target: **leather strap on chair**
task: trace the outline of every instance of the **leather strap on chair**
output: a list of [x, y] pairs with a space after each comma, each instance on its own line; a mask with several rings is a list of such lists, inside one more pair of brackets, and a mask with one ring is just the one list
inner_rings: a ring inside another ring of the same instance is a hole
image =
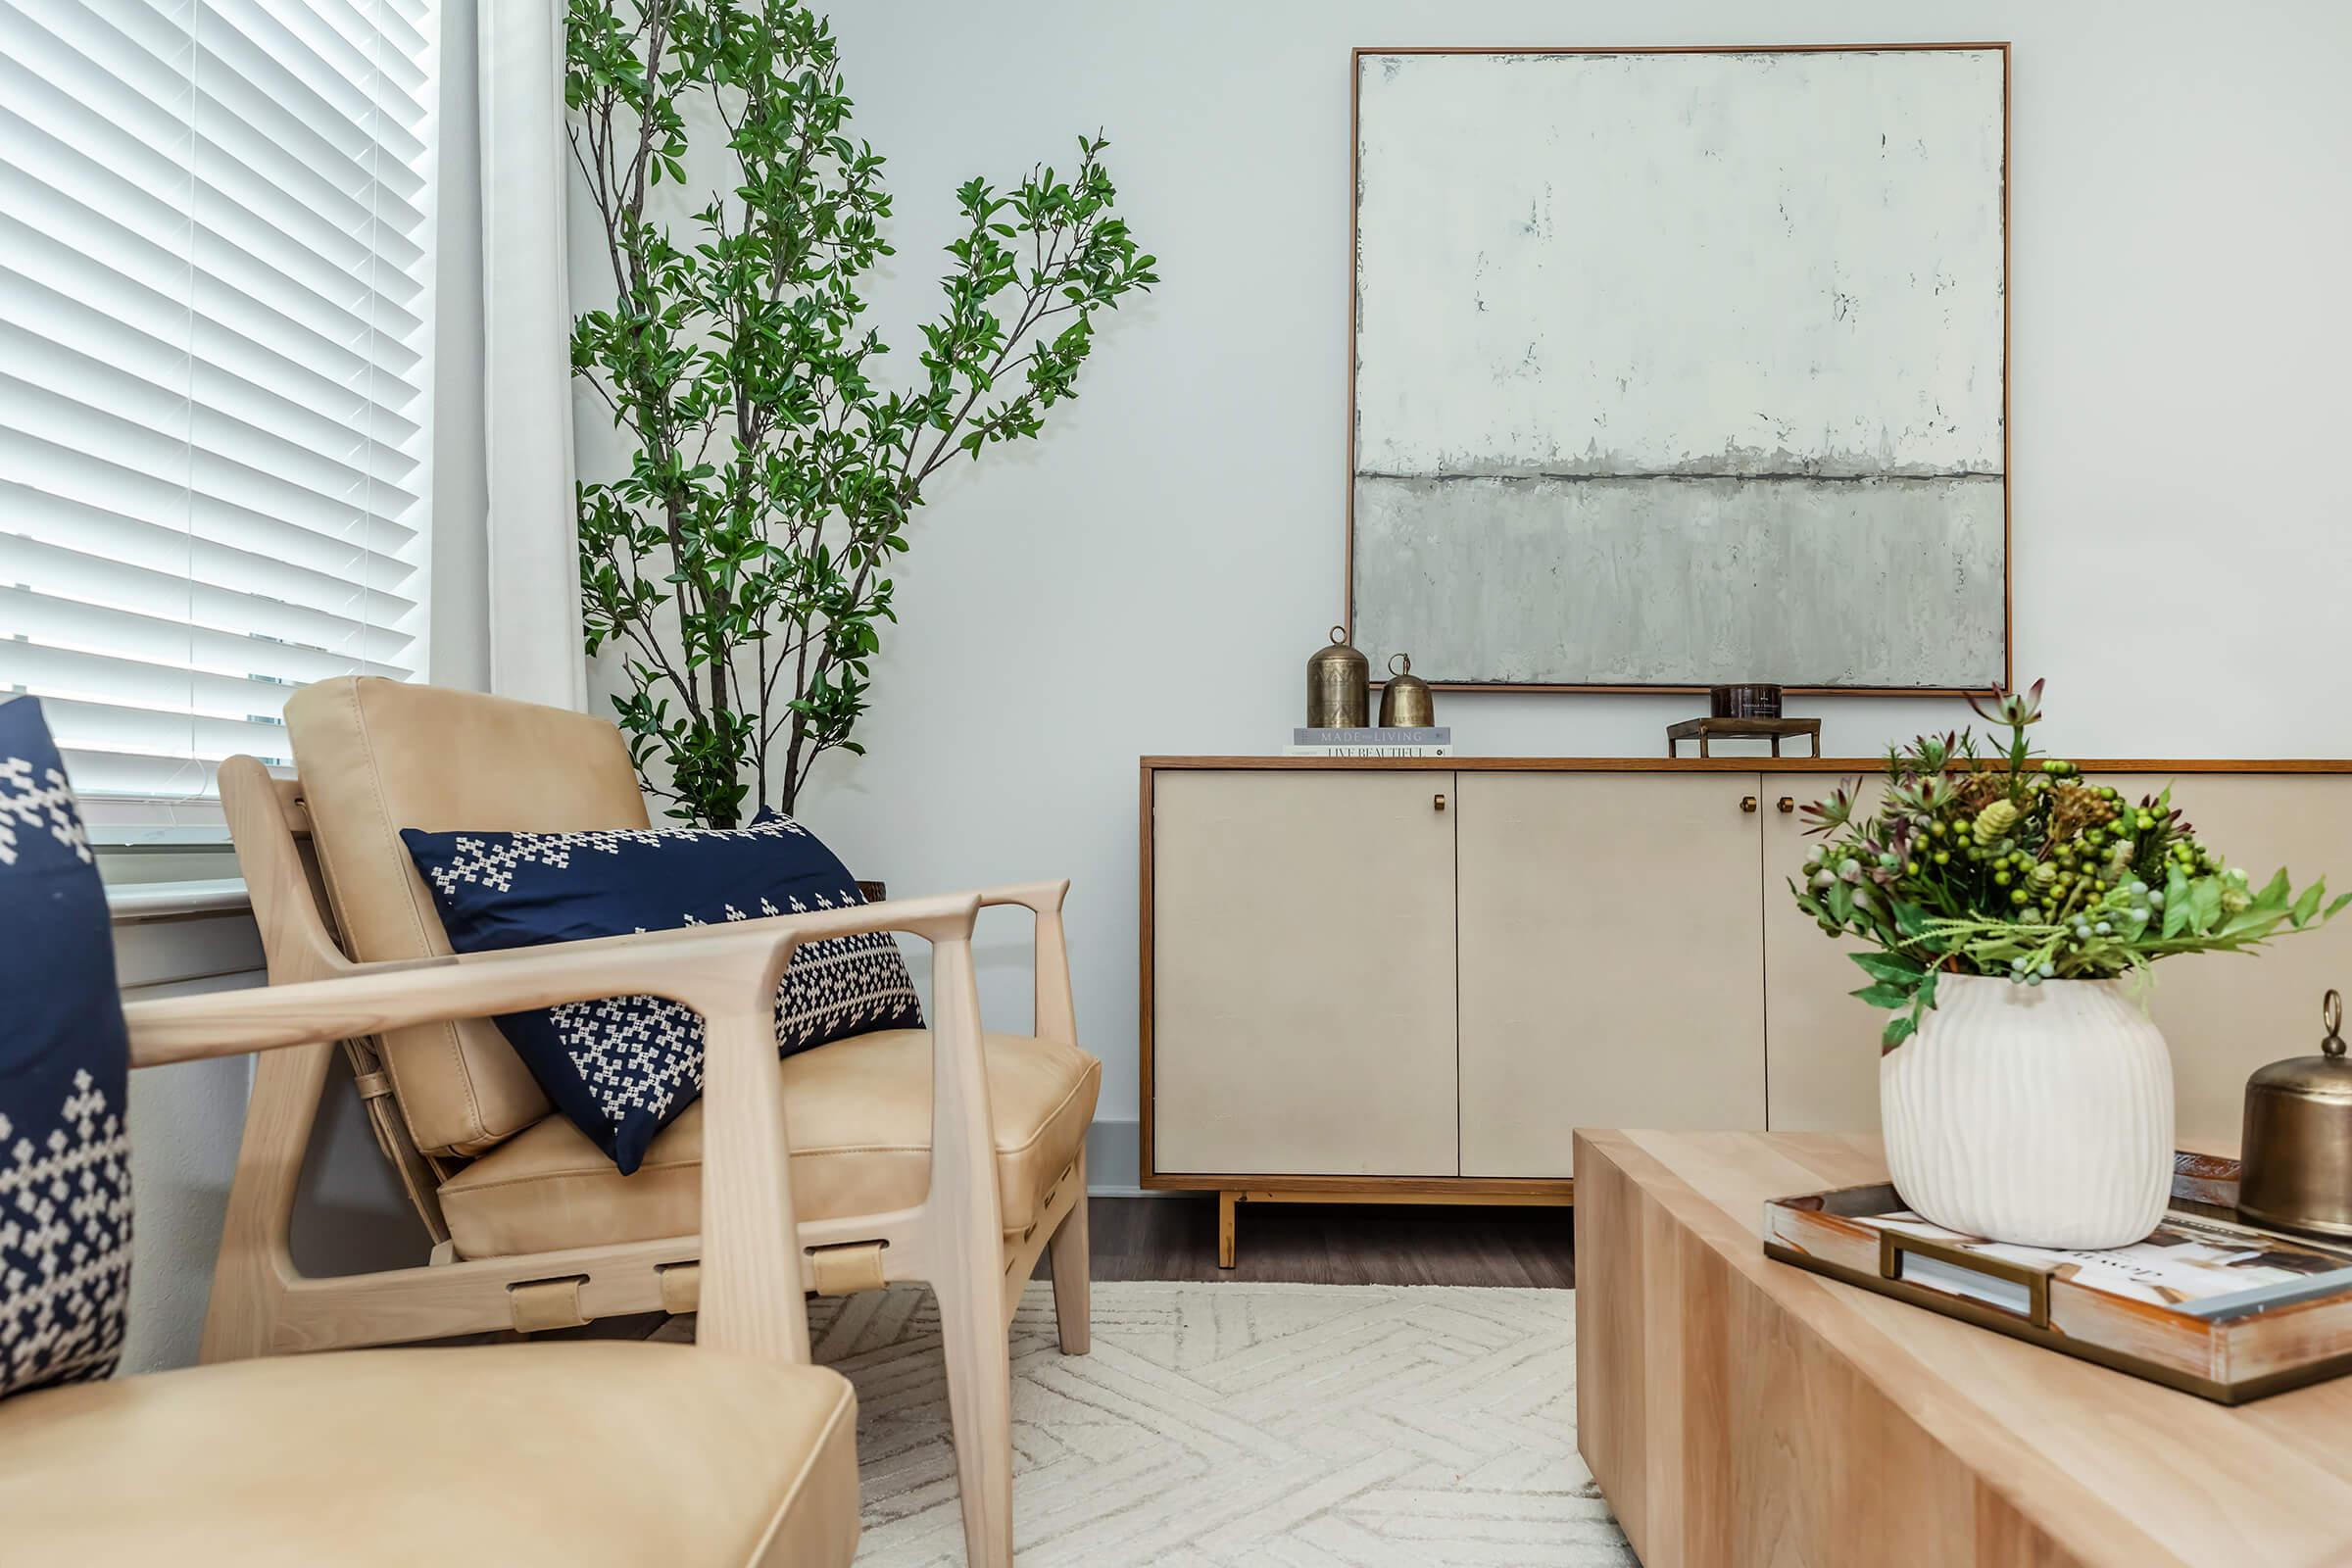
[[[1073, 1177], [1077, 1168], [1077, 1162], [1075, 1158], [1055, 1177], [1053, 1183], [1037, 1201], [1037, 1212], [1041, 1214], [1051, 1213], [1061, 1193], [1063, 1185]], [[1023, 1232], [1023, 1242], [1027, 1241], [1035, 1228], [1034, 1224]]]
[[[447, 1243], [451, 1237], [438, 1199], [438, 1187], [452, 1170], [421, 1152], [411, 1134], [389, 1074], [384, 1070], [373, 1037], [354, 1037], [341, 1042], [379, 1150], [393, 1167], [435, 1247]], [[336, 946], [348, 951], [326, 883], [325, 866], [316, 856], [303, 856], [302, 861], [318, 914]]]
[[684, 1262], [659, 1266], [656, 1271], [662, 1310], [671, 1315], [695, 1313], [699, 1308], [699, 1262]]
[[369, 1038], [353, 1038], [342, 1043], [372, 1132], [381, 1152], [397, 1173], [404, 1190], [435, 1245], [450, 1239], [436, 1191], [446, 1174], [416, 1148], [403, 1117], [389, 1074], [383, 1068]]
[[885, 1283], [882, 1262], [884, 1244], [879, 1241], [812, 1249], [810, 1252], [814, 1288], [820, 1296], [845, 1296], [867, 1290], [882, 1289]]
[[527, 1334], [555, 1329], [584, 1326], [590, 1320], [580, 1311], [579, 1293], [586, 1276], [567, 1277], [516, 1283], [508, 1287], [513, 1327], [516, 1333]]

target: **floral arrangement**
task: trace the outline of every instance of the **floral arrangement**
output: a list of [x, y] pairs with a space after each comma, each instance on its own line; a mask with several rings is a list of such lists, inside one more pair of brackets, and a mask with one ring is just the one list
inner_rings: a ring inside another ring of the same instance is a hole
[[1865, 816], [1850, 785], [1805, 808], [1809, 832], [1824, 838], [1790, 885], [1799, 906], [1830, 935], [1859, 937], [1874, 950], [1850, 955], [1872, 982], [1852, 995], [1892, 1012], [1882, 1047], [1891, 1052], [1921, 1026], [1942, 973], [1991, 976], [2034, 987], [2054, 980], [2117, 978], [2178, 954], [2248, 951], [2278, 935], [2323, 924], [2352, 900], [2350, 893], [2327, 905], [2324, 880], [2296, 894], [2283, 868], [2260, 889], [2196, 835], [2166, 790], [2133, 805], [2061, 759], [2035, 759], [2026, 733], [2041, 716], [2042, 681], [2028, 692], [1972, 709], [2010, 731], [2005, 756], [1986, 758], [1969, 730], [1925, 737], [1889, 750], [1879, 811]]

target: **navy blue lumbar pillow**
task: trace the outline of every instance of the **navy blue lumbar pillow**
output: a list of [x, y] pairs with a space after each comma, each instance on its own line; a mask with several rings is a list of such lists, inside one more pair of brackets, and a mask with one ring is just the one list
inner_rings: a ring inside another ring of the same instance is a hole
[[0, 704], [0, 939], [8, 1019], [0, 1031], [0, 1397], [46, 1385], [105, 1378], [120, 1358], [128, 1298], [131, 1205], [125, 1106], [128, 1057], [106, 899], [74, 797], [37, 701], [20, 698]]
[[[751, 825], [732, 829], [630, 829], [553, 834], [403, 830], [402, 838], [437, 904], [453, 949], [472, 953], [858, 906], [866, 902], [846, 867], [806, 827], [781, 814], [764, 813]], [[639, 994], [501, 1016], [495, 1021], [554, 1102], [627, 1173], [635, 1171], [655, 1135], [699, 1097], [703, 1082], [703, 1029], [695, 1012], [664, 1000]], [[871, 1030], [922, 1027], [919, 1004], [899, 949], [887, 934], [871, 933], [808, 944], [796, 951], [778, 991], [777, 1037], [782, 1055]]]

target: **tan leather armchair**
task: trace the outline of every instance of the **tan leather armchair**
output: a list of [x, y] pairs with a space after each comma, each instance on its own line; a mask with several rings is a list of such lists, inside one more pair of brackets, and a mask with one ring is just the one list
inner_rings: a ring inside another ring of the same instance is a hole
[[[651, 990], [701, 1011], [707, 1020], [703, 1299], [698, 1345], [601, 1343], [363, 1351], [240, 1362], [37, 1391], [0, 1402], [0, 1557], [9, 1562], [100, 1565], [186, 1561], [278, 1568], [322, 1564], [525, 1563], [847, 1568], [858, 1539], [855, 1395], [839, 1374], [809, 1365], [772, 1018], [775, 983], [809, 921], [791, 918], [519, 953], [351, 968], [343, 979], [131, 1004], [127, 1009], [134, 1068], [261, 1050], [266, 1063], [300, 1061], [338, 1038], [561, 1002]], [[906, 908], [908, 925], [952, 939], [970, 930], [974, 900]]]
[[[1013, 1301], [1049, 1245], [1062, 1350], [1082, 1354], [1089, 1346], [1084, 1145], [1101, 1065], [1076, 1046], [1060, 909], [1066, 882], [969, 895], [965, 904], [1026, 906], [1037, 923], [1035, 1034], [982, 1034], [968, 920], [944, 920], [956, 900], [896, 901], [794, 919], [806, 941], [874, 929], [914, 933], [933, 947], [929, 1028], [856, 1036], [771, 1062], [787, 1121], [798, 1211], [796, 1255], [807, 1288], [834, 1295], [906, 1279], [930, 1283], [940, 1306], [969, 1561], [998, 1568], [1011, 1561], [1008, 1322]], [[697, 1267], [710, 1189], [704, 1162], [717, 1097], [710, 1092], [655, 1139], [639, 1171], [626, 1178], [552, 1105], [492, 1023], [475, 1018], [370, 1030], [345, 1042], [372, 1124], [418, 1212], [425, 1265], [339, 1279], [300, 1276], [286, 1247], [295, 1188], [327, 1075], [329, 1046], [272, 1054], [258, 1073], [205, 1331], [206, 1361], [507, 1329], [528, 1332], [626, 1313], [710, 1309]], [[449, 952], [435, 908], [397, 836], [402, 827], [561, 832], [647, 826], [646, 808], [620, 735], [602, 719], [487, 697], [364, 678], [321, 682], [295, 694], [285, 710], [299, 779], [275, 779], [251, 758], [222, 764], [221, 788], [274, 985], [345, 973], [356, 962], [426, 959]]]

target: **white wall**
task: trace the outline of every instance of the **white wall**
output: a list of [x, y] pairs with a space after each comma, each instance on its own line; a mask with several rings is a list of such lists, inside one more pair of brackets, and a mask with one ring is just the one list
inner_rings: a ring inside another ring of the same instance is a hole
[[[1106, 324], [1075, 406], [1057, 410], [1047, 438], [956, 471], [916, 522], [858, 759], [829, 759], [803, 812], [859, 871], [906, 892], [1068, 874], [1081, 1034], [1107, 1062], [1102, 1116], [1135, 1115], [1137, 756], [1268, 751], [1299, 717], [1302, 662], [1341, 612], [1347, 355], [1348, 48], [1410, 43], [1561, 45], [2012, 39], [2015, 667], [2053, 683], [2048, 743], [2086, 756], [2281, 756], [2352, 754], [2341, 625], [2352, 541], [2334, 466], [2352, 318], [2341, 269], [2352, 248], [2352, 122], [2338, 107], [2352, 10], [2324, 0], [2240, 6], [1784, 0], [1784, 4], [1501, 1], [1108, 6], [1066, 0], [994, 6], [905, 0], [833, 7], [860, 133], [888, 157], [898, 256], [872, 299], [905, 374], [953, 225], [953, 186], [977, 172], [1004, 183], [1041, 156], [1066, 165], [1075, 133], [1104, 125], [1124, 208], [1166, 281]], [[1653, 756], [1690, 699], [1440, 694], [1464, 752]], [[1889, 737], [1966, 719], [1958, 703], [1820, 701], [1832, 753], [1873, 753]], [[1026, 950], [1009, 918], [992, 937], [984, 979], [993, 1021], [1026, 1018]]]

